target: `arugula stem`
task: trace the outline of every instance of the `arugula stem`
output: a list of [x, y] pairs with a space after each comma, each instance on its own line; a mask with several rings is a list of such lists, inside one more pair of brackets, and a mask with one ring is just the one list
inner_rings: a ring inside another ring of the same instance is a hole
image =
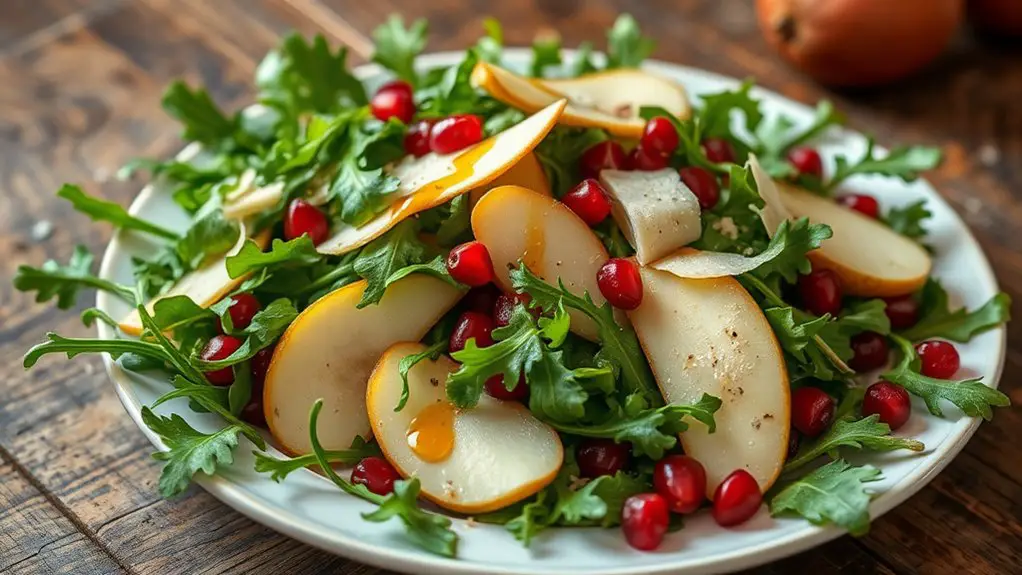
[[309, 425], [310, 441], [316, 461], [325, 475], [344, 492], [378, 505], [383, 503], [386, 497], [371, 492], [362, 485], [357, 486], [340, 477], [333, 469], [328, 458], [328, 454], [323, 448], [318, 438], [317, 429], [318, 417], [323, 405], [323, 399], [318, 399], [311, 409]]
[[88, 275], [74, 275], [57, 272], [48, 272], [49, 277], [58, 280], [70, 282], [76, 282], [85, 286], [110, 293], [133, 305], [137, 304], [136, 294], [133, 288], [94, 276]]
[[33, 346], [24, 356], [23, 364], [26, 369], [33, 367], [42, 356], [52, 353], [67, 353], [69, 358], [82, 353], [109, 353], [115, 357], [125, 353], [133, 353], [162, 362], [169, 362], [169, 358], [161, 347], [153, 343], [122, 339], [63, 338], [53, 333], [48, 334], [50, 340]]
[[137, 308], [142, 324], [163, 350], [167, 359], [185, 379], [194, 382], [208, 383], [204, 375], [190, 363], [190, 362], [180, 351], [164, 334], [160, 327], [146, 309], [144, 305], [139, 305]]
[[296, 295], [301, 295], [314, 292], [329, 286], [337, 280], [349, 275], [354, 275], [354, 263], [347, 263], [340, 265], [326, 274], [317, 278], [296, 293]]

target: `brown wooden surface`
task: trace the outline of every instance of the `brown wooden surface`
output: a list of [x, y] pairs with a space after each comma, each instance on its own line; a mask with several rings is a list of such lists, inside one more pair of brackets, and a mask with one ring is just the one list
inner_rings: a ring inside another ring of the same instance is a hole
[[[835, 99], [856, 128], [875, 133], [882, 144], [909, 141], [942, 145], [949, 159], [931, 178], [973, 229], [992, 261], [1003, 289], [1022, 302], [1022, 53], [1015, 46], [981, 44], [964, 35], [933, 71], [898, 85], [859, 94], [829, 94], [776, 60], [761, 41], [749, 0], [518, 0], [511, 2], [478, 0], [0, 0], [0, 254], [0, 497], [0, 573], [386, 573], [305, 546], [252, 522], [195, 488], [175, 501], [161, 501], [154, 488], [160, 468], [149, 457], [150, 447], [123, 411], [97, 357], [46, 361], [29, 373], [20, 368], [21, 354], [50, 330], [77, 336], [89, 335], [73, 314], [59, 312], [11, 289], [10, 278], [17, 265], [67, 257], [73, 244], [84, 243], [99, 252], [110, 232], [81, 218], [52, 194], [63, 181], [79, 182], [107, 198], [128, 204], [138, 184], [116, 183], [108, 177], [126, 160], [139, 155], [169, 156], [179, 145], [176, 126], [158, 109], [161, 90], [175, 76], [206, 85], [220, 104], [235, 107], [250, 101], [253, 67], [284, 31], [295, 29], [364, 48], [368, 32], [393, 11], [430, 18], [432, 50], [460, 48], [477, 38], [484, 14], [501, 19], [509, 45], [527, 44], [542, 27], [559, 29], [569, 47], [587, 38], [602, 43], [602, 33], [620, 10], [629, 10], [659, 43], [656, 57], [738, 76], [754, 75], [762, 85], [809, 103], [824, 95]], [[1022, 571], [1022, 408], [999, 409], [993, 423], [984, 424], [962, 454], [922, 492], [875, 523], [869, 536], [857, 540], [848, 537], [754, 572], [1002, 574]], [[1022, 321], [1009, 326], [1009, 351], [1001, 387], [1022, 406]], [[55, 224], [50, 239], [33, 240], [32, 227], [44, 220]]]

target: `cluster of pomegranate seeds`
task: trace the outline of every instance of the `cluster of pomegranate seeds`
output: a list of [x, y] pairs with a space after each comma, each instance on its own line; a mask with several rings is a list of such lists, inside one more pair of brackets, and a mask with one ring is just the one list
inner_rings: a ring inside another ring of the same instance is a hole
[[864, 194], [848, 194], [836, 198], [837, 203], [873, 219], [878, 219], [880, 211], [878, 202], [874, 197]]
[[802, 387], [793, 391], [791, 395], [791, 420], [793, 427], [806, 437], [816, 437], [828, 428], [834, 417], [836, 409], [836, 404], [833, 398], [825, 392], [815, 387]]
[[[216, 335], [208, 340], [200, 352], [199, 357], [205, 361], [217, 361], [225, 359], [235, 352], [241, 346], [242, 341], [235, 337], [227, 335]], [[213, 385], [222, 386], [227, 386], [233, 383], [234, 379], [233, 368], [229, 366], [221, 369], [205, 372], [205, 376]]]
[[374, 117], [382, 121], [386, 121], [393, 117], [397, 118], [402, 122], [406, 124], [410, 123], [416, 112], [412, 86], [405, 81], [395, 80], [384, 85], [374, 94], [370, 101], [370, 110]]
[[656, 549], [661, 543], [668, 529], [670, 517], [667, 501], [660, 495], [656, 493], [644, 493], [631, 496], [626, 500], [622, 509], [622, 530], [627, 542], [636, 549], [647, 551]]
[[715, 163], [731, 162], [735, 162], [737, 155], [732, 145], [727, 139], [716, 137], [708, 137], [701, 141], [701, 147], [708, 160]]
[[703, 210], [711, 209], [718, 203], [720, 196], [720, 188], [716, 177], [710, 172], [704, 168], [692, 166], [681, 168], [679, 174], [682, 181], [698, 199], [700, 206]]
[[823, 179], [823, 167], [821, 155], [814, 149], [809, 147], [796, 147], [789, 152], [787, 158], [789, 162], [800, 175], [804, 175], [811, 176], [817, 179]]
[[902, 330], [913, 326], [918, 321], [919, 311], [919, 304], [912, 295], [888, 298], [884, 298], [885, 304], [885, 313], [889, 319], [892, 330]]
[[474, 339], [477, 346], [481, 348], [489, 347], [494, 343], [491, 333], [494, 328], [494, 323], [491, 317], [483, 313], [472, 311], [465, 311], [458, 319], [449, 339], [449, 353], [455, 353], [464, 349], [469, 339]]
[[487, 249], [481, 242], [471, 241], [457, 246], [450, 251], [446, 263], [447, 270], [456, 281], [473, 287], [482, 286], [491, 282], [495, 276], [493, 265]]
[[[244, 329], [249, 326], [256, 313], [261, 310], [261, 305], [257, 299], [250, 293], [242, 293], [231, 296], [232, 302], [228, 309], [228, 313], [230, 317], [232, 326], [236, 330]], [[223, 332], [223, 326], [220, 324], [220, 331]]]
[[643, 293], [642, 280], [637, 266], [633, 261], [625, 258], [612, 258], [605, 263], [597, 273], [597, 281], [600, 292], [614, 307], [626, 310], [634, 310], [641, 304]]
[[842, 290], [837, 275], [830, 270], [820, 269], [799, 277], [797, 287], [804, 308], [814, 314], [820, 316], [827, 314], [836, 315], [841, 309]]
[[562, 202], [573, 212], [588, 225], [592, 227], [604, 221], [611, 212], [611, 204], [603, 187], [596, 179], [586, 178], [561, 198]]
[[864, 395], [862, 406], [862, 412], [864, 416], [879, 414], [879, 421], [888, 424], [892, 430], [896, 430], [904, 425], [910, 417], [911, 411], [911, 404], [909, 394], [902, 386], [886, 381], [880, 381], [869, 386]]
[[303, 235], [308, 235], [315, 246], [329, 238], [329, 222], [325, 214], [315, 206], [302, 199], [294, 199], [288, 206], [284, 219], [284, 235], [287, 240], [292, 240]]
[[403, 141], [404, 148], [407, 153], [417, 157], [422, 157], [430, 152], [430, 133], [435, 120], [421, 120], [410, 125]]
[[498, 297], [493, 308], [493, 317], [496, 327], [503, 327], [509, 325], [515, 307], [520, 304], [529, 309], [533, 316], [538, 318], [539, 314], [539, 310], [534, 308], [530, 309], [531, 296], [523, 293], [504, 293]]
[[461, 150], [479, 142], [483, 140], [483, 122], [479, 116], [471, 114], [453, 115], [438, 121], [432, 127], [429, 134], [429, 148], [438, 154], [448, 154]]
[[860, 373], [877, 369], [883, 366], [887, 361], [889, 350], [887, 339], [878, 332], [866, 331], [852, 337], [850, 343], [854, 355], [848, 363], [851, 368]]
[[387, 495], [394, 491], [394, 482], [402, 478], [395, 469], [384, 457], [370, 456], [359, 461], [353, 469], [350, 478], [351, 483], [365, 485], [369, 491], [378, 495]]
[[667, 167], [669, 163], [669, 156], [665, 156], [652, 152], [647, 151], [641, 144], [633, 149], [629, 155], [629, 164], [632, 169], [643, 171], [653, 171], [662, 169]]
[[672, 512], [685, 514], [693, 512], [700, 507], [705, 498], [707, 483], [705, 468], [694, 458], [684, 455], [669, 455], [656, 463], [653, 479], [655, 489], [667, 502]]
[[743, 469], [738, 469], [727, 476], [715, 490], [713, 501], [712, 514], [716, 522], [723, 527], [735, 526], [748, 520], [756, 514], [762, 502], [762, 493], [756, 480], [749, 472]]
[[468, 311], [473, 311], [486, 314], [491, 314], [495, 307], [497, 300], [501, 295], [500, 290], [490, 283], [482, 286], [472, 287], [461, 301], [462, 308]]
[[509, 390], [504, 386], [503, 375], [498, 374], [488, 379], [484, 384], [484, 389], [488, 395], [497, 399], [507, 401], [522, 401], [529, 395], [529, 389], [524, 374], [520, 375], [517, 383], [513, 389]]
[[592, 146], [583, 153], [579, 160], [579, 168], [583, 178], [598, 178], [601, 170], [606, 169], [626, 170], [630, 169], [629, 159], [621, 144], [612, 140], [606, 140]]
[[954, 345], [948, 342], [939, 340], [929, 340], [916, 345], [916, 351], [921, 360], [920, 371], [922, 375], [939, 379], [951, 379], [958, 371], [960, 367], [960, 357]]
[[617, 443], [611, 439], [597, 438], [590, 438], [583, 441], [576, 450], [576, 459], [580, 469], [581, 476], [587, 478], [594, 478], [605, 475], [613, 475], [625, 468], [629, 464], [631, 446], [626, 443]]

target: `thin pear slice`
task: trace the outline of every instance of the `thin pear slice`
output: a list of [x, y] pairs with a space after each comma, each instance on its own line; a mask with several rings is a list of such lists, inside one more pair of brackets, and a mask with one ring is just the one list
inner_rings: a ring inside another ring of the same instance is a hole
[[695, 279], [702, 279], [735, 276], [754, 270], [767, 261], [777, 256], [775, 252], [765, 251], [755, 256], [748, 257], [733, 253], [706, 251], [689, 248], [682, 248], [676, 252], [651, 264], [652, 268], [670, 273], [680, 278]]
[[695, 422], [680, 437], [686, 452], [701, 462], [707, 470], [709, 497], [727, 475], [739, 468], [748, 469], [764, 492], [774, 483], [785, 461], [790, 423], [789, 402], [789, 382], [783, 355], [769, 323], [754, 300], [734, 278], [685, 279], [647, 267], [641, 267], [644, 295], [641, 305], [628, 314], [665, 399], [670, 403], [687, 404], [696, 402], [705, 392], [717, 397], [724, 403], [715, 415], [716, 431], [711, 434], [703, 424]]
[[341, 225], [332, 236], [318, 246], [318, 251], [330, 254], [342, 254], [363, 246], [385, 232], [405, 218], [448, 201], [461, 194], [490, 183], [528, 155], [555, 125], [566, 104], [563, 100], [554, 102], [516, 125], [463, 151], [442, 156], [431, 154], [418, 158], [411, 157], [394, 167], [393, 173], [401, 181], [394, 195], [394, 203], [385, 211], [361, 227]]
[[[505, 291], [513, 291], [508, 271], [521, 260], [531, 272], [555, 287], [560, 279], [571, 293], [581, 296], [586, 290], [598, 306], [606, 302], [598, 288], [596, 277], [600, 268], [609, 258], [604, 246], [587, 225], [563, 204], [547, 196], [516, 186], [506, 186], [490, 190], [472, 210], [471, 223], [474, 236], [487, 247], [495, 269], [498, 283]], [[589, 317], [575, 310], [569, 310], [572, 331], [585, 338], [598, 341], [598, 327]]]
[[320, 417], [318, 435], [325, 449], [346, 449], [357, 435], [369, 438], [370, 428], [365, 403], [367, 381], [374, 366], [387, 348], [399, 341], [417, 341], [459, 300], [463, 292], [442, 280], [423, 274], [412, 274], [390, 285], [379, 304], [356, 309], [367, 283], [362, 281], [343, 287], [317, 301], [303, 311], [287, 329], [277, 345], [266, 376], [263, 397], [265, 415], [271, 433], [283, 449], [292, 454], [310, 454], [308, 419], [310, 408], [317, 399], [324, 399], [324, 408]]
[[[247, 239], [245, 227], [241, 223], [238, 241], [227, 253], [200, 268], [186, 274], [165, 293], [147, 303], [146, 308], [152, 315], [155, 302], [161, 299], [182, 295], [187, 296], [198, 305], [205, 308], [219, 301], [247, 279], [247, 274], [233, 279], [227, 274], [226, 259], [240, 251]], [[132, 310], [119, 324], [119, 329], [126, 334], [134, 336], [142, 335], [143, 327], [137, 310]], [[262, 250], [268, 245], [271, 233], [267, 230], [252, 239]]]
[[668, 168], [655, 171], [633, 171], [603, 170], [600, 174], [600, 179], [612, 202], [612, 216], [636, 252], [636, 258], [640, 264], [646, 264], [659, 259], [698, 239], [701, 235], [701, 210], [697, 198], [681, 180], [677, 170]]
[[764, 202], [764, 207], [759, 212], [766, 231], [771, 239], [783, 220], [792, 219], [792, 215], [785, 204], [777, 184], [762, 167], [755, 155], [750, 155], [747, 165], [752, 172], [760, 196]]
[[506, 507], [538, 492], [554, 479], [563, 461], [563, 448], [557, 432], [535, 418], [522, 404], [497, 400], [484, 394], [475, 408], [460, 411], [448, 403], [444, 384], [449, 374], [459, 366], [444, 355], [436, 361], [423, 360], [408, 372], [409, 398], [403, 410], [394, 412], [403, 388], [398, 366], [403, 357], [424, 351], [425, 347], [418, 343], [398, 343], [385, 352], [369, 380], [366, 402], [373, 433], [384, 454], [404, 478], [414, 476], [419, 479], [424, 497], [449, 510], [464, 513], [483, 513]]
[[547, 196], [552, 196], [550, 185], [542, 166], [534, 152], [530, 152], [519, 161], [509, 170], [490, 183], [474, 189], [470, 193], [470, 205], [474, 206], [482, 196], [490, 190], [501, 186], [512, 185], [523, 187]]
[[479, 62], [474, 69], [471, 78], [473, 85], [483, 89], [496, 99], [527, 112], [533, 112], [565, 97], [570, 101], [558, 122], [564, 125], [602, 128], [617, 136], [639, 139], [647, 122], [638, 115], [641, 107], [660, 107], [677, 117], [686, 118], [690, 115], [690, 107], [684, 89], [678, 84], [641, 70], [617, 70], [587, 75], [578, 78], [559, 80], [544, 80], [524, 77], [508, 70], [485, 62]]
[[247, 217], [273, 207], [279, 202], [284, 190], [284, 182], [277, 182], [261, 187], [255, 186], [256, 174], [255, 169], [248, 169], [239, 176], [234, 189], [225, 195], [222, 210], [224, 217], [228, 219], [242, 220]]
[[780, 193], [786, 207], [795, 217], [808, 217], [811, 222], [830, 225], [834, 236], [823, 242], [820, 248], [807, 254], [815, 268], [831, 269], [839, 278], [845, 294], [865, 297], [889, 297], [913, 293], [924, 285], [931, 271], [932, 261], [928, 253], [917, 243], [899, 234], [877, 221], [826, 198], [786, 185], [781, 185]]

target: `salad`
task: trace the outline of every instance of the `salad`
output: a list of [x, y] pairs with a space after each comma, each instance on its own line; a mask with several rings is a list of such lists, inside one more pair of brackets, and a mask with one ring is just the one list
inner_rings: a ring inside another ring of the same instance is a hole
[[[161, 494], [180, 495], [195, 477], [231, 465], [237, 449], [255, 449], [257, 470], [276, 482], [310, 466], [346, 493], [379, 505], [366, 521], [401, 520], [411, 541], [439, 555], [455, 556], [458, 539], [450, 515], [501, 525], [525, 545], [546, 528], [561, 526], [619, 527], [633, 548], [651, 550], [688, 514], [709, 512], [725, 528], [746, 522], [762, 508], [863, 534], [869, 529], [869, 502], [882, 470], [843, 459], [850, 450], [924, 450], [920, 441], [894, 433], [910, 419], [928, 416], [910, 405], [914, 394], [936, 418], [951, 404], [969, 416], [989, 418], [1009, 398], [977, 379], [955, 379], [961, 365], [955, 345], [1008, 321], [1009, 299], [1000, 293], [976, 310], [950, 309], [947, 294], [930, 272], [926, 201], [885, 210], [873, 196], [842, 192], [847, 179], [872, 174], [911, 181], [941, 161], [938, 149], [910, 146], [838, 158], [828, 170], [812, 142], [843, 120], [828, 102], [820, 102], [812, 124], [765, 117], [749, 83], [691, 101], [682, 86], [638, 68], [654, 46], [626, 14], [608, 32], [605, 58], [585, 43], [567, 63], [556, 37], [536, 39], [527, 71], [503, 67], [501, 27], [493, 20], [457, 66], [422, 71], [413, 64], [426, 43], [427, 23], [393, 17], [374, 32], [376, 61], [393, 77], [372, 93], [346, 66], [346, 49], [292, 35], [262, 61], [255, 78], [259, 103], [233, 114], [222, 111], [204, 90], [177, 82], [162, 99], [192, 145], [177, 160], [136, 160], [121, 173], [144, 171], [165, 182], [189, 224], [173, 230], [67, 184], [57, 192], [82, 214], [160, 243], [152, 257], [133, 259], [134, 283], [126, 286], [92, 274], [93, 255], [79, 246], [67, 262], [20, 267], [14, 285], [64, 309], [76, 308], [80, 289], [104, 289], [135, 309], [121, 318], [92, 307], [81, 312], [83, 323], [105, 322], [118, 333], [113, 339], [71, 339], [52, 333], [24, 357], [27, 368], [49, 353], [107, 353], [129, 371], [166, 374], [168, 392], [141, 412], [144, 423], [163, 440]], [[183, 398], [192, 410], [220, 415], [221, 428], [206, 433], [159, 406]]]

